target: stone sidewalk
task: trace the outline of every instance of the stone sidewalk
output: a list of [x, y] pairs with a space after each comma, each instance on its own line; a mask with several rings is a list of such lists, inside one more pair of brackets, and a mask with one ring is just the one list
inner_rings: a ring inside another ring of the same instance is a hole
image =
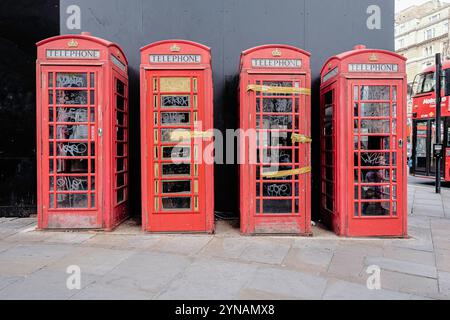
[[[130, 220], [113, 233], [75, 232], [47, 232], [35, 231], [36, 219], [0, 219], [0, 299], [450, 299], [450, 189], [444, 189], [441, 197], [436, 195], [430, 184], [415, 183], [409, 186], [409, 233], [412, 239], [342, 239], [323, 229], [315, 228], [315, 238], [279, 237], [245, 237], [227, 223], [219, 222], [216, 235], [152, 235], [141, 233], [139, 228]], [[381, 269], [381, 290], [368, 290], [366, 267], [377, 264]], [[81, 290], [67, 290], [67, 268], [72, 265], [81, 267]]]

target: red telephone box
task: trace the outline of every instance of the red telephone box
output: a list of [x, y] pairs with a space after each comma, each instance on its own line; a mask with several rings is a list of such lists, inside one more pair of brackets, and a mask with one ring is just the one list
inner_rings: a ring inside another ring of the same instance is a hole
[[203, 232], [212, 233], [214, 229], [214, 160], [205, 161], [204, 156], [213, 143], [213, 98], [211, 56], [209, 47], [185, 40], [168, 40], [154, 43], [141, 49], [141, 130], [142, 158], [142, 204], [143, 212], [142, 223], [144, 231], [157, 232]]
[[310, 54], [300, 49], [284, 45], [265, 45], [244, 51], [241, 56], [240, 91], [240, 126], [241, 130], [240, 145], [240, 195], [241, 233], [246, 234], [311, 234], [310, 217], [310, 100], [311, 87], [310, 64]]
[[405, 237], [407, 233], [407, 216], [406, 127], [406, 87], [405, 58], [394, 53], [382, 50], [367, 49], [363, 46], [357, 46], [354, 50], [330, 58], [325, 64], [321, 73], [321, 192], [321, 214], [324, 222], [334, 229], [338, 235], [349, 236], [384, 236]]
[[128, 193], [128, 90], [127, 59], [118, 45], [84, 33], [80, 35], [63, 35], [47, 39], [38, 43], [37, 76], [37, 130], [38, 186], [38, 226], [42, 229], [98, 229], [111, 230], [127, 217]]

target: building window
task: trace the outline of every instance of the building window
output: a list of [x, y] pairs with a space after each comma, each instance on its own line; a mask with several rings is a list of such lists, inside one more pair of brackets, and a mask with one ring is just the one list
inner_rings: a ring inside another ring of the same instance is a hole
[[428, 46], [424, 48], [424, 54], [427, 58], [428, 57], [433, 55], [433, 46]]
[[434, 15], [429, 17], [429, 21], [431, 22], [439, 20], [440, 16], [440, 14], [436, 14]]
[[435, 35], [435, 29], [433, 28], [431, 29], [427, 29], [429, 30], [424, 31], [424, 34], [425, 40], [428, 40], [434, 37]]
[[399, 48], [403, 48], [405, 45], [405, 39], [399, 39], [398, 45], [399, 43]]
[[443, 32], [445, 33], [449, 32], [449, 23], [447, 20], [445, 23], [444, 21], [443, 28]]

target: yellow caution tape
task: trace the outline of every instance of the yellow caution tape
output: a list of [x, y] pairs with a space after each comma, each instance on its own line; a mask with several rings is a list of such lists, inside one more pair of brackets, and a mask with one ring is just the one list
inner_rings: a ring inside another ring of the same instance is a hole
[[274, 172], [267, 172], [262, 175], [265, 178], [277, 178], [291, 176], [303, 174], [310, 173], [312, 169], [311, 167], [304, 167], [302, 168], [293, 170], [289, 170]]
[[252, 84], [247, 86], [247, 91], [252, 91], [268, 93], [283, 94], [296, 94], [311, 95], [311, 89], [307, 88], [285, 87], [277, 87], [261, 85], [254, 85]]
[[171, 141], [177, 141], [193, 139], [198, 138], [204, 138], [206, 139], [211, 138], [215, 135], [211, 132], [206, 132], [196, 131], [192, 132], [186, 131], [179, 130], [181, 131], [175, 131], [171, 133], [170, 137]]
[[291, 137], [292, 143], [303, 143], [301, 144], [311, 143], [312, 141], [312, 139], [311, 138], [304, 135], [298, 134], [293, 133]]

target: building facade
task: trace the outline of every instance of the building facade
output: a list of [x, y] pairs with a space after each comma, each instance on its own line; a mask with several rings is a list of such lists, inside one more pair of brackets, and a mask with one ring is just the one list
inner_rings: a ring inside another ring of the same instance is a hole
[[440, 52], [445, 60], [450, 59], [450, 50], [449, 46], [450, 40], [449, 28], [450, 14], [450, 4], [436, 0], [432, 0], [418, 6], [412, 6], [400, 12], [396, 15], [395, 28], [395, 42], [396, 52], [408, 58], [407, 65], [408, 84], [411, 86], [416, 75], [435, 63], [435, 54]]

